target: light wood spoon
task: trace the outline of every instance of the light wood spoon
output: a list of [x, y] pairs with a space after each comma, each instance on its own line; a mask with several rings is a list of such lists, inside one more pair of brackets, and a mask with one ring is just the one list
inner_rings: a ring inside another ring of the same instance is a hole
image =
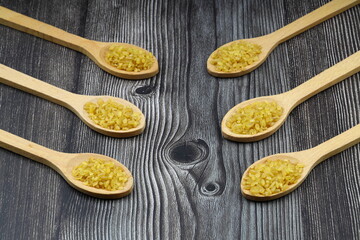
[[[311, 97], [335, 84], [360, 71], [360, 50], [354, 54], [340, 62], [317, 75], [304, 83], [293, 89], [284, 93], [276, 95], [259, 97], [242, 102], [238, 104], [227, 112], [222, 121], [221, 127], [224, 138], [235, 141], [242, 142], [251, 142], [263, 139], [269, 136], [279, 129], [293, 109], [298, 105]], [[250, 104], [257, 102], [263, 102], [261, 101], [271, 102], [275, 102], [283, 108], [283, 112], [279, 120], [274, 125], [262, 132], [253, 135], [249, 135], [233, 133], [225, 124], [238, 108], [242, 108]]]
[[[306, 150], [297, 152], [287, 153], [282, 153], [269, 156], [261, 159], [252, 164], [244, 173], [242, 178], [240, 187], [242, 193], [247, 199], [257, 201], [266, 201], [276, 199], [288, 194], [296, 189], [305, 179], [313, 168], [323, 161], [340, 152], [360, 142], [360, 123], [354, 127], [331, 139], [313, 148]], [[295, 164], [299, 163], [304, 165], [302, 173], [300, 177], [295, 184], [292, 185], [285, 191], [268, 196], [258, 196], [254, 195], [248, 190], [244, 189], [243, 185], [244, 179], [251, 167], [257, 164], [262, 163], [268, 160], [278, 160], [276, 159], [288, 160]]]
[[216, 67], [211, 63], [211, 59], [216, 50], [210, 55], [207, 61], [207, 69], [210, 74], [217, 77], [237, 77], [248, 73], [252, 71], [261, 65], [266, 59], [276, 46], [285, 41], [324, 21], [356, 5], [360, 3], [360, 0], [333, 0], [325, 5], [302, 17], [280, 29], [270, 34], [254, 38], [233, 41], [223, 45], [224, 46], [230, 45], [236, 42], [241, 41], [245, 41], [262, 46], [262, 53], [258, 56], [259, 60], [239, 71], [231, 72], [223, 72], [216, 70]]
[[[129, 137], [138, 135], [143, 132], [145, 125], [145, 117], [139, 108], [138, 108], [133, 104], [123, 99], [109, 96], [89, 96], [76, 94], [66, 91], [17, 71], [4, 65], [0, 64], [0, 82], [13, 87], [40, 97], [63, 106], [75, 113], [82, 121], [92, 129], [102, 134], [114, 137]], [[94, 123], [89, 117], [87, 112], [83, 109], [85, 103], [90, 102], [96, 103], [100, 99], [107, 101], [109, 98], [113, 101], [132, 108], [136, 112], [141, 113], [141, 119], [138, 127], [127, 130], [113, 130], [104, 128]]]
[[[93, 153], [78, 153], [74, 154], [58, 152], [44, 147], [0, 129], [0, 147], [16, 153], [46, 165], [58, 172], [73, 188], [91, 196], [106, 199], [114, 199], [123, 197], [131, 193], [133, 186], [133, 178], [131, 172], [123, 165], [116, 160], [107, 156]], [[72, 175], [72, 170], [82, 162], [87, 160], [90, 158], [94, 158], [101, 159], [112, 162], [123, 169], [129, 179], [123, 190], [110, 191], [87, 186], [82, 182], [75, 179]], [[49, 187], [44, 185], [44, 189]]]
[[47, 40], [83, 53], [96, 63], [102, 69], [111, 74], [122, 78], [131, 79], [142, 79], [151, 77], [157, 74], [159, 70], [157, 60], [154, 56], [154, 63], [150, 69], [137, 72], [124, 71], [112, 66], [105, 61], [105, 55], [111, 45], [115, 45], [113, 44], [144, 50], [144, 49], [131, 44], [121, 43], [111, 43], [95, 41], [83, 38], [47, 24], [21, 14], [0, 6], [0, 23], [6, 26], [22, 31]]

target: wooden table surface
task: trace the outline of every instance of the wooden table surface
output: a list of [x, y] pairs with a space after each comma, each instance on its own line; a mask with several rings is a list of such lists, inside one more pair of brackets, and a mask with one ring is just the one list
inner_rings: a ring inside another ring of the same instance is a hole
[[356, 74], [313, 97], [296, 108], [280, 130], [265, 140], [253, 143], [237, 143], [221, 138], [220, 120], [233, 105], [253, 97], [275, 94], [290, 90], [360, 49], [360, 5], [350, 9], [278, 46], [265, 63], [253, 72], [241, 77], [226, 79], [211, 77], [206, 70], [206, 60], [210, 53], [220, 45], [236, 39], [254, 37], [270, 33], [325, 4], [329, 0], [217, 0], [213, 1], [197, 0], [87, 0], [0, 0], [0, 5], [84, 37], [99, 41], [124, 42], [138, 45], [152, 52], [159, 59], [160, 73], [153, 78], [137, 81], [121, 79], [104, 72], [88, 58], [80, 53], [4, 26], [0, 25], [0, 63], [74, 93], [93, 95], [110, 95], [127, 99], [142, 109], [147, 119], [147, 127], [141, 136], [124, 139], [107, 137], [91, 130], [71, 112], [65, 108], [0, 83], [0, 128], [34, 142], [55, 150], [72, 153], [89, 152], [104, 154], [117, 159], [132, 171], [135, 181], [134, 192], [126, 198], [115, 200], [103, 200], [87, 196], [73, 189], [53, 169], [0, 148], [0, 239], [276, 239], [360, 239], [360, 144], [352, 147], [317, 166], [300, 188], [289, 195], [274, 201], [261, 203], [248, 201], [242, 197], [239, 188], [240, 179], [245, 169], [256, 160], [275, 153], [303, 150], [315, 146], [360, 123], [360, 73]]

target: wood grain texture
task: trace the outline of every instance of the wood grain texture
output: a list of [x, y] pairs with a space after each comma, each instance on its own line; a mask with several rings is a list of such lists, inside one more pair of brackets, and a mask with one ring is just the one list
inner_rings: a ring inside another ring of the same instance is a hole
[[0, 148], [0, 239], [295, 239], [360, 239], [360, 145], [355, 146], [317, 166], [300, 188], [287, 196], [271, 202], [259, 203], [247, 201], [241, 196], [239, 186], [241, 175], [250, 164], [261, 158], [275, 153], [297, 151], [312, 147], [360, 123], [360, 74], [355, 75], [318, 94], [296, 108], [279, 131], [267, 139], [254, 143], [235, 143], [221, 138], [220, 123], [225, 113], [234, 105], [249, 98], [280, 93], [295, 87], [360, 49], [360, 6], [355, 7], [293, 38], [277, 47], [264, 64], [253, 72], [238, 78], [216, 79], [206, 72], [206, 60], [210, 53], [219, 46], [235, 39], [254, 37], [272, 32], [328, 2], [324, 0], [299, 1], [295, 0], [216, 0], [212, 1], [198, 0], [142, 0], [136, 1], [122, 0], [66, 0], [62, 1], [48, 0], [0, 0], [0, 5], [89, 39], [132, 43], [153, 52], [159, 61], [160, 73], [153, 78], [136, 82], [117, 78], [103, 71], [84, 55], [49, 42], [0, 25], [0, 63], [69, 91], [81, 94], [98, 95], [109, 95], [126, 99], [139, 107], [147, 118], [147, 127], [141, 136], [125, 139], [119, 139], [103, 136], [91, 130], [67, 109], [7, 86], [0, 84], [0, 128], [52, 149], [65, 152], [91, 152], [108, 155], [118, 160], [132, 171], [135, 183], [134, 190], [130, 196], [119, 200], [104, 200], [92, 198], [74, 190], [52, 169]]

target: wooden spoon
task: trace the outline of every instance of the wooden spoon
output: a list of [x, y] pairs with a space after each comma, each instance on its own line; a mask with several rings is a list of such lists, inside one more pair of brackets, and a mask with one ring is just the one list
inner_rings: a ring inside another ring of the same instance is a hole
[[[88, 96], [76, 94], [66, 91], [17, 71], [4, 65], [0, 64], [0, 82], [5, 84], [27, 92], [63, 106], [74, 112], [82, 121], [92, 129], [102, 134], [114, 137], [128, 137], [138, 135], [143, 132], [145, 125], [145, 117], [139, 108], [138, 108], [133, 104], [123, 99], [109, 96]], [[89, 118], [88, 114], [84, 109], [84, 104], [88, 102], [92, 102], [96, 103], [99, 99], [106, 101], [110, 99], [113, 101], [132, 108], [136, 112], [141, 113], [141, 119], [138, 127], [127, 130], [113, 130], [104, 128], [96, 124]]]
[[[360, 71], [360, 50], [354, 54], [326, 70], [312, 78], [306, 82], [287, 92], [278, 95], [266, 96], [255, 98], [242, 102], [238, 104], [227, 112], [222, 121], [221, 127], [223, 136], [227, 139], [240, 142], [249, 142], [261, 140], [269, 136], [279, 129], [281, 125], [285, 122], [286, 118], [295, 107], [309, 98], [352, 75]], [[255, 102], [263, 102], [261, 101], [271, 102], [275, 102], [283, 108], [283, 112], [279, 120], [274, 125], [262, 132], [252, 135], [248, 135], [233, 133], [226, 125], [226, 123], [238, 107], [242, 108]]]
[[[287, 153], [282, 153], [269, 156], [261, 159], [252, 164], [244, 173], [242, 178], [240, 187], [242, 193], [247, 199], [257, 201], [266, 201], [275, 199], [283, 196], [291, 192], [297, 188], [305, 179], [313, 168], [323, 161], [340, 152], [360, 142], [360, 123], [354, 127], [335, 137], [313, 148], [306, 150], [297, 152]], [[291, 186], [285, 191], [268, 196], [258, 196], [254, 195], [243, 187], [244, 179], [251, 167], [257, 164], [262, 163], [268, 160], [276, 160], [278, 159], [286, 159], [294, 163], [299, 163], [304, 165], [303, 171], [300, 177], [295, 184]]]
[[[46, 165], [50, 167], [56, 171], [74, 188], [84, 193], [94, 197], [109, 199], [121, 198], [131, 193], [133, 186], [133, 178], [131, 172], [123, 165], [116, 160], [107, 156], [93, 153], [80, 153], [74, 154], [58, 152], [44, 147], [0, 129], [0, 147], [16, 153]], [[75, 179], [72, 175], [72, 170], [82, 162], [87, 160], [90, 158], [95, 158], [113, 162], [122, 168], [129, 178], [123, 190], [110, 191], [87, 186], [82, 182]], [[48, 186], [44, 186], [44, 188], [48, 188]]]
[[207, 61], [207, 69], [210, 74], [217, 77], [237, 77], [243, 75], [252, 71], [262, 64], [273, 50], [277, 46], [281, 43], [293, 37], [318, 24], [350, 8], [360, 3], [360, 0], [333, 0], [325, 5], [302, 17], [280, 29], [272, 33], [267, 35], [249, 39], [245, 39], [233, 41], [223, 45], [224, 46], [230, 45], [236, 42], [241, 41], [245, 41], [262, 46], [262, 53], [258, 56], [259, 60], [239, 71], [231, 72], [223, 72], [216, 70], [216, 67], [211, 63], [211, 59], [216, 50], [210, 55]]
[[132, 48], [143, 49], [134, 45], [123, 43], [111, 43], [89, 40], [67, 32], [55, 27], [18, 13], [0, 6], [0, 23], [7, 26], [33, 35], [72, 49], [81, 52], [86, 55], [96, 63], [100, 68], [113, 75], [128, 79], [142, 79], [151, 77], [157, 74], [159, 70], [157, 60], [154, 56], [154, 63], [150, 69], [137, 72], [124, 71], [112, 66], [105, 61], [105, 55], [110, 46], [114, 45], [114, 44]]

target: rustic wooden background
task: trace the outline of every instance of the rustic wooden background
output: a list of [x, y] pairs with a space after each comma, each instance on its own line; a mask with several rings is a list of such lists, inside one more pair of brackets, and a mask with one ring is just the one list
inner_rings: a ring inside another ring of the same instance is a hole
[[0, 239], [276, 239], [360, 239], [360, 144], [333, 157], [316, 167], [300, 188], [291, 194], [275, 201], [260, 203], [247, 201], [240, 195], [239, 184], [242, 173], [254, 161], [271, 154], [301, 150], [312, 147], [360, 123], [360, 74], [355, 75], [315, 96], [296, 108], [282, 128], [270, 138], [254, 143], [235, 143], [222, 138], [219, 125], [224, 114], [234, 105], [249, 98], [280, 93], [295, 87], [360, 49], [360, 6], [355, 7], [280, 45], [260, 68], [245, 76], [229, 79], [214, 78], [207, 73], [205, 65], [208, 55], [218, 46], [236, 39], [260, 36], [271, 32], [325, 4], [328, 0], [140, 0], [63, 0], [0, 0], [0, 5], [53, 25], [75, 34], [94, 40], [132, 43], [152, 51], [159, 60], [160, 74], [150, 79], [135, 81], [120, 79], [103, 71], [84, 55], [52, 43], [4, 26], [0, 26], [0, 63], [59, 87], [79, 94], [110, 95], [127, 99], [140, 107], [147, 117], [147, 128], [142, 135], [124, 140], [101, 135], [91, 130], [67, 109], [0, 83], [0, 128], [44, 146], [63, 152], [93, 152], [107, 155], [119, 160], [131, 170], [135, 179], [135, 188], [130, 196], [117, 200], [102, 200], [87, 196], [71, 188], [56, 172], [45, 166], [0, 148]]

